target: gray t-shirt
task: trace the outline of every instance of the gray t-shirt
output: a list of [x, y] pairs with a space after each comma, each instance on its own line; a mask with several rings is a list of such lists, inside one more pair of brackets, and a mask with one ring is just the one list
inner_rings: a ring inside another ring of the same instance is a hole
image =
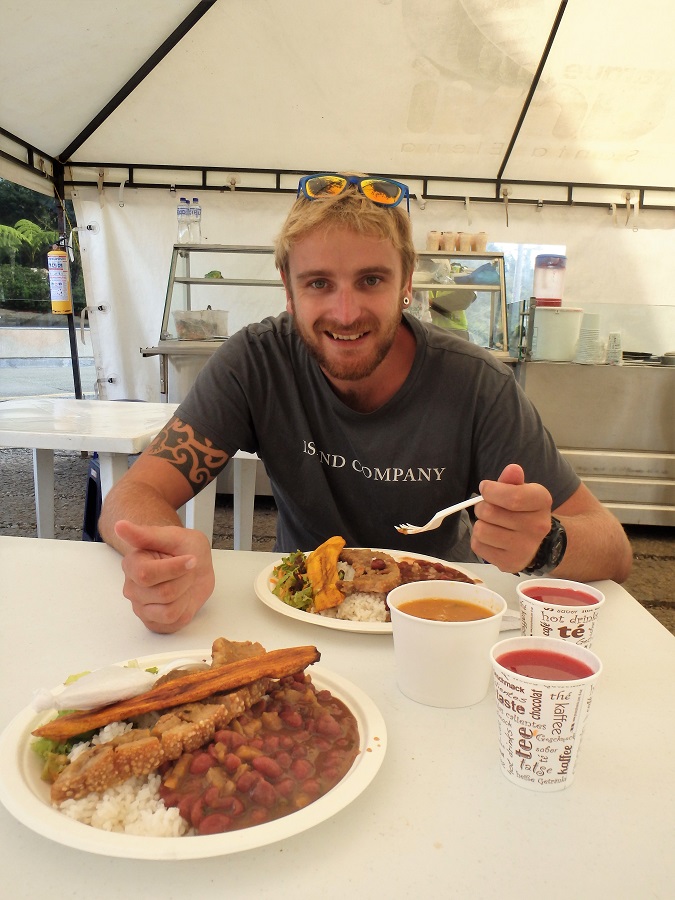
[[331, 536], [340, 534], [350, 546], [408, 550], [456, 561], [471, 561], [469, 516], [450, 516], [437, 530], [413, 536], [401, 536], [393, 527], [400, 522], [424, 523], [438, 510], [475, 494], [482, 479], [496, 480], [508, 463], [521, 464], [527, 481], [543, 483], [552, 494], [554, 509], [570, 497], [581, 481], [560, 454], [510, 369], [485, 350], [404, 314], [418, 344], [413, 366], [404, 384], [388, 402], [372, 413], [355, 412], [336, 396], [316, 362], [308, 353], [287, 312], [241, 329], [218, 349], [201, 372], [175, 414], [231, 456], [239, 449], [260, 454], [269, 476], [278, 508], [277, 551], [311, 550]]

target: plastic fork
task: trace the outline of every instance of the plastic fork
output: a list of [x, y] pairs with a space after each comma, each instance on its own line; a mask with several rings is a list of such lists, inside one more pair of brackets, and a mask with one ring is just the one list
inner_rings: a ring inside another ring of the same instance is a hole
[[433, 530], [439, 527], [442, 521], [448, 516], [454, 513], [474, 505], [481, 501], [482, 497], [479, 495], [456, 504], [450, 507], [437, 512], [425, 525], [420, 526], [416, 526], [409, 524], [403, 524], [394, 526], [399, 533], [407, 535]]

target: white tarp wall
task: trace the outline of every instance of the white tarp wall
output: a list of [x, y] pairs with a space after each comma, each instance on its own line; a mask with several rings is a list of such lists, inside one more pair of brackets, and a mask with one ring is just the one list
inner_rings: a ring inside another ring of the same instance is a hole
[[[611, 331], [622, 331], [624, 349], [659, 354], [675, 349], [675, 311], [671, 287], [675, 282], [675, 257], [672, 240], [675, 210], [645, 211], [636, 216], [634, 208], [577, 208], [510, 204], [507, 221], [503, 203], [463, 203], [447, 201], [428, 201], [422, 210], [414, 201], [411, 206], [416, 248], [424, 249], [427, 230], [487, 231], [490, 242], [527, 243], [565, 245], [568, 258], [564, 303], [601, 313], [601, 335]], [[176, 195], [167, 190], [123, 190], [121, 207], [118, 190], [79, 188], [73, 198], [79, 227], [97, 223], [99, 232], [79, 231], [94, 349], [104, 398], [160, 400], [158, 358], [142, 358], [140, 348], [156, 346], [160, 335], [172, 247], [176, 237]], [[293, 199], [288, 195], [265, 195], [233, 192], [201, 194], [204, 242], [215, 244], [271, 245]], [[246, 323], [280, 311], [284, 306], [283, 292], [262, 288], [259, 298], [230, 313], [230, 333]]]
[[[176, 239], [176, 195], [170, 191], [124, 190], [121, 206], [118, 191], [83, 188], [74, 193], [73, 202], [80, 227], [96, 223], [98, 231], [79, 231], [87, 303], [101, 396], [110, 399], [160, 400], [159, 365], [157, 357], [142, 358], [140, 349], [157, 345], [160, 335], [173, 245]], [[271, 245], [292, 201], [287, 195], [228, 194], [223, 196], [205, 198], [205, 236], [211, 244]], [[247, 323], [280, 312], [284, 307], [283, 291], [267, 289], [246, 311], [237, 309], [230, 312], [230, 333]]]

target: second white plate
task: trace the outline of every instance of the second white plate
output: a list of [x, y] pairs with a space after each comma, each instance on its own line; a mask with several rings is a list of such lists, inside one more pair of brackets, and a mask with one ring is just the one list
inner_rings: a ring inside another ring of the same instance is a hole
[[[382, 634], [392, 634], [391, 622], [367, 622], [338, 619], [300, 610], [288, 605], [279, 599], [272, 591], [272, 576], [274, 568], [281, 563], [281, 559], [263, 569], [256, 578], [254, 582], [254, 589], [259, 599], [270, 608], [281, 614], [309, 624], [357, 633]], [[375, 548], [376, 552], [385, 552], [397, 560], [411, 559], [437, 563], [447, 566], [460, 572], [476, 583], [481, 580], [460, 565], [436, 558], [402, 551], [382, 550]]]

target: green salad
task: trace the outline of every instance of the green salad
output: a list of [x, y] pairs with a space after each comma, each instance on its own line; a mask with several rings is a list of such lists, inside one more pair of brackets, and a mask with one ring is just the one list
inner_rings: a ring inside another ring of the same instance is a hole
[[282, 601], [295, 608], [306, 611], [311, 607], [313, 599], [313, 590], [306, 569], [306, 555], [298, 550], [282, 558], [281, 563], [273, 568], [272, 578], [275, 582], [272, 592]]

